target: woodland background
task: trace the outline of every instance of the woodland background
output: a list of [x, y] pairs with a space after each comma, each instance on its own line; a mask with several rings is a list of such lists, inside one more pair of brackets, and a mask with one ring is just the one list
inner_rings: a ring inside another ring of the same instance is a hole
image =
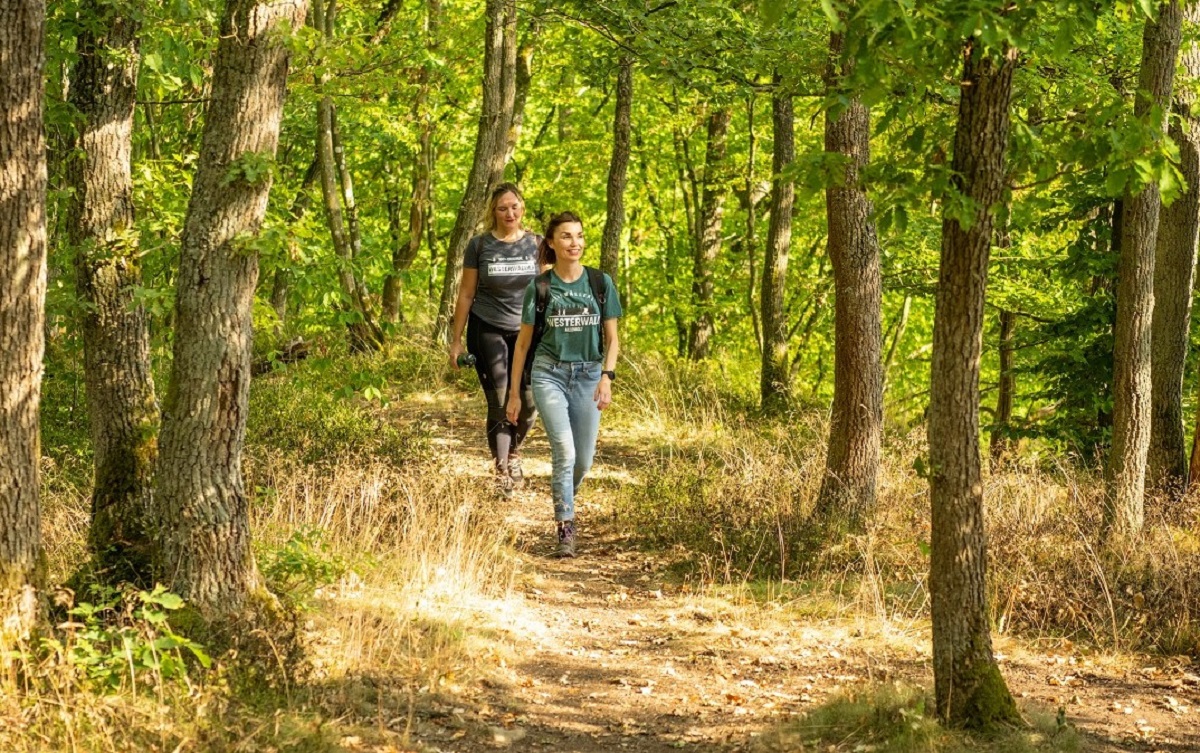
[[[279, 698], [248, 704], [243, 691], [259, 683], [305, 694], [305, 609], [338, 613], [320, 594], [353, 578], [403, 580], [405, 605], [442, 579], [493, 598], [513, 587], [512, 532], [496, 532], [486, 492], [444, 477], [443, 408], [418, 406], [470, 385], [469, 375], [446, 373], [440, 348], [467, 238], [477, 231], [488, 190], [503, 178], [522, 185], [530, 229], [564, 208], [584, 217], [591, 262], [615, 276], [626, 310], [616, 429], [639, 459], [637, 482], [606, 488], [604, 514], [636, 547], [677, 553], [679, 578], [705, 585], [797, 583], [840, 599], [869, 586], [878, 613], [933, 621], [933, 715], [953, 728], [1009, 729], [1019, 718], [993, 657], [991, 632], [1059, 638], [1109, 650], [1196, 657], [1199, 557], [1187, 451], [1197, 405], [1192, 295], [1199, 210], [1197, 8], [1149, 2], [652, 2], [264, 1], [0, 0], [4, 61], [2, 339], [6, 457], [0, 464], [7, 621], [10, 739], [34, 750], [70, 738], [103, 750], [150, 742], [149, 723], [138, 722], [139, 683], [158, 694], [165, 726], [188, 693], [212, 699], [248, 726]], [[46, 699], [68, 693], [83, 710], [102, 706], [96, 683], [125, 700], [128, 715], [54, 717]], [[241, 744], [202, 724], [158, 735], [163, 750], [193, 738], [217, 750]], [[428, 631], [403, 632], [410, 667], [437, 667]]]

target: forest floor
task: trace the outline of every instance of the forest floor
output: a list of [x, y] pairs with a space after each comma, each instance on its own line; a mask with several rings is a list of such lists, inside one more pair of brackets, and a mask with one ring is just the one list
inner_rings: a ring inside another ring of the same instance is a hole
[[[875, 750], [870, 744], [788, 741], [787, 726], [837, 697], [869, 696], [881, 686], [900, 685], [932, 689], [928, 622], [901, 622], [848, 605], [810, 602], [798, 588], [698, 585], [671, 566], [679, 557], [639, 547], [606, 502], [616, 484], [638, 483], [646, 458], [620, 430], [602, 426], [599, 458], [577, 506], [581, 540], [577, 559], [555, 559], [549, 486], [549, 451], [539, 427], [524, 453], [528, 484], [502, 506], [519, 552], [518, 577], [508, 614], [496, 616], [509, 652], [488, 671], [448, 692], [429, 694], [410, 715], [408, 741], [419, 750], [466, 753], [499, 749], [573, 751], [668, 751]], [[1084, 751], [1200, 751], [1200, 671], [1181, 660], [1155, 656], [1105, 654], [1058, 639], [1037, 640], [998, 634], [994, 643], [1005, 676], [1024, 715], [1053, 729], [1065, 719]], [[445, 473], [476, 475], [480, 484], [488, 484], [489, 460], [480, 432], [482, 420], [479, 396], [447, 390], [420, 401], [392, 404], [399, 414], [420, 414], [433, 433]]]

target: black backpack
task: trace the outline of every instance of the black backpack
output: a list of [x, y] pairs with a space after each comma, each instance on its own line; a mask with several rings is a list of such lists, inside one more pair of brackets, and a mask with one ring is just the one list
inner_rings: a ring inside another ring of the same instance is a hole
[[[530, 348], [531, 354], [535, 351], [545, 331], [546, 325], [546, 311], [550, 298], [550, 277], [552, 269], [535, 276], [535, 319], [532, 342]], [[588, 278], [590, 288], [599, 308], [600, 319], [597, 325], [600, 349], [603, 353], [604, 348], [603, 313], [606, 297], [606, 288], [603, 271], [595, 268], [584, 266], [584, 271]]]

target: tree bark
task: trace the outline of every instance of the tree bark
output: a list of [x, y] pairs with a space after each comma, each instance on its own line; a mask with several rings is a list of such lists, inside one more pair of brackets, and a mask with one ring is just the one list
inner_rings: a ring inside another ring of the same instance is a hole
[[314, 158], [303, 176], [301, 185], [291, 206], [288, 239], [288, 248], [289, 258], [283, 261], [275, 270], [270, 295], [270, 301], [277, 318], [275, 332], [276, 338], [282, 338], [286, 325], [288, 313], [288, 302], [292, 273], [292, 269], [289, 263], [297, 259], [296, 241], [294, 227], [304, 217], [313, 202], [310, 193], [318, 175], [320, 165], [319, 158]]
[[[506, 139], [504, 163], [506, 165], [511, 161], [518, 145], [523, 128], [525, 107], [532, 81], [532, 68], [534, 56], [543, 27], [539, 18], [533, 17], [530, 21], [527, 29], [516, 51], [515, 58], [513, 107]], [[501, 177], [497, 177], [497, 183], [500, 181]]]
[[727, 137], [731, 114], [730, 108], [722, 107], [712, 112], [708, 120], [704, 183], [697, 219], [699, 233], [695, 237], [692, 291], [693, 320], [689, 331], [688, 355], [691, 360], [703, 360], [709, 358], [710, 342], [714, 329], [713, 305], [714, 301], [714, 284], [712, 267], [721, 249], [724, 206], [727, 189]]
[[1008, 452], [1011, 446], [1012, 413], [1015, 388], [1015, 382], [1013, 370], [1014, 336], [1016, 316], [1013, 311], [1001, 310], [1000, 315], [999, 362], [999, 377], [996, 412], [990, 439], [990, 457], [993, 464], [999, 463]]
[[[1196, 98], [1187, 84], [1179, 88], [1173, 102], [1177, 118], [1170, 121], [1170, 136], [1180, 151], [1180, 167], [1189, 188], [1170, 205], [1162, 209], [1155, 253], [1154, 300], [1151, 341], [1152, 380], [1151, 395], [1151, 431], [1147, 474], [1151, 487], [1163, 490], [1177, 501], [1187, 485], [1188, 463], [1183, 426], [1183, 383], [1188, 349], [1198, 232], [1200, 228], [1200, 119], [1191, 114]], [[1186, 84], [1200, 80], [1200, 47], [1193, 42], [1181, 54]], [[1200, 5], [1192, 1], [1184, 11], [1185, 19], [1192, 25], [1200, 23]]]
[[47, 232], [46, 206], [47, 170], [43, 132], [45, 3], [41, 0], [0, 0], [0, 103], [0, 208], [0, 311], [0, 443], [0, 645], [6, 650], [28, 635], [38, 615], [37, 587], [41, 585], [43, 566], [40, 532], [39, 484], [40, 438], [39, 405], [43, 367]]
[[845, 91], [845, 81], [852, 71], [853, 58], [843, 58], [844, 38], [840, 31], [830, 36], [830, 61], [826, 76], [828, 94], [841, 93], [848, 103], [843, 112], [826, 112], [825, 151], [842, 157], [846, 171], [839, 182], [826, 188], [828, 247], [835, 278], [835, 340], [834, 391], [826, 469], [815, 511], [817, 528], [836, 540], [843, 533], [861, 531], [875, 504], [882, 431], [882, 283], [879, 246], [872, 218], [872, 206], [860, 181], [870, 159], [870, 120], [868, 107]]
[[138, 24], [108, 4], [89, 0], [81, 10], [90, 21], [77, 38], [77, 61], [71, 73], [70, 101], [78, 115], [75, 139], [67, 167], [69, 184], [75, 188], [68, 210], [68, 236], [75, 255], [77, 292], [86, 305], [82, 314], [84, 376], [94, 457], [94, 475], [88, 543], [98, 566], [114, 581], [149, 578], [152, 554], [150, 535], [153, 473], [157, 455], [159, 416], [152, 373], [147, 316], [134, 294], [142, 279], [135, 231], [131, 161], [132, 133], [139, 59]]
[[446, 342], [461, 280], [463, 257], [467, 244], [482, 219], [488, 194], [500, 181], [504, 171], [507, 141], [515, 100], [516, 46], [515, 42], [516, 10], [515, 0], [487, 0], [486, 9], [487, 19], [483, 73], [482, 110], [479, 121], [472, 168], [446, 248], [445, 265], [441, 297], [433, 334], [435, 342]]
[[[1117, 291], [1117, 316], [1114, 341], [1113, 428], [1104, 521], [1105, 535], [1136, 536], [1144, 524], [1144, 490], [1151, 422], [1151, 330], [1154, 305], [1155, 248], [1161, 202], [1157, 184], [1153, 183], [1135, 193], [1128, 189], [1124, 195]], [[1135, 114], [1141, 120], [1152, 116], [1152, 112], [1167, 112], [1181, 34], [1182, 15], [1179, 0], [1160, 4], [1158, 18], [1146, 22]], [[1155, 129], [1165, 133], [1165, 121], [1154, 125]]]
[[792, 93], [781, 90], [782, 78], [777, 73], [774, 78], [776, 90], [772, 96], [773, 130], [771, 209], [762, 275], [760, 300], [763, 341], [760, 382], [761, 405], [766, 412], [777, 413], [784, 411], [790, 402], [791, 385], [788, 350], [788, 325], [785, 307], [786, 282], [789, 259], [795, 190], [793, 181], [782, 175], [794, 159], [794, 115]]
[[[418, 91], [414, 109], [420, 121], [420, 129], [416, 158], [414, 162], [407, 236], [399, 232], [399, 206], [390, 206], [393, 249], [392, 269], [385, 280], [382, 298], [382, 320], [394, 324], [402, 320], [402, 276], [415, 260], [423, 241], [432, 209], [432, 178], [434, 162], [433, 134], [435, 122], [429, 96], [433, 82], [434, 68], [432, 62], [427, 62], [418, 73]], [[441, 9], [440, 0], [427, 0], [425, 22], [426, 49], [430, 60], [435, 57], [439, 44], [438, 33]]]
[[978, 390], [984, 303], [995, 207], [1003, 200], [1012, 80], [1017, 54], [1013, 48], [1000, 55], [976, 49], [970, 40], [964, 47], [964, 64], [952, 167], [952, 190], [958, 192], [976, 208], [969, 225], [949, 216], [943, 217], [940, 268], [936, 298], [928, 430], [929, 435], [932, 524], [930, 587], [932, 602], [933, 658], [937, 714], [950, 725], [985, 729], [1018, 721], [1018, 713], [992, 654], [986, 592], [986, 548], [980, 456]]
[[[351, 178], [337, 126], [336, 109], [331, 96], [325, 95], [319, 100], [317, 110], [317, 153], [321, 186], [331, 238], [338, 260], [338, 277], [347, 308], [354, 315], [347, 324], [351, 351], [358, 353], [378, 350], [383, 344], [383, 335], [373, 316], [365, 287], [354, 271], [355, 260], [361, 248], [361, 238]], [[335, 22], [335, 1], [318, 0], [313, 6], [312, 25], [328, 39], [333, 37]], [[330, 77], [323, 73], [318, 84], [325, 85]]]
[[614, 281], [620, 279], [620, 257], [621, 237], [625, 220], [625, 210], [624, 199], [630, 155], [631, 117], [633, 90], [633, 61], [631, 56], [625, 54], [619, 62], [616, 90], [613, 131], [613, 146], [606, 188], [606, 218], [602, 237], [600, 266]]
[[244, 487], [241, 464], [250, 377], [252, 336], [252, 304], [259, 263], [250, 240], [259, 232], [266, 211], [271, 179], [269, 170], [252, 178], [244, 166], [275, 158], [286, 87], [287, 61], [286, 34], [304, 22], [307, 0], [227, 0], [213, 67], [211, 96], [206, 110], [200, 155], [182, 236], [175, 313], [175, 336], [170, 385], [164, 409], [160, 460], [155, 487], [160, 576], [202, 613], [211, 617], [238, 614], [266, 596], [250, 545], [249, 500]]

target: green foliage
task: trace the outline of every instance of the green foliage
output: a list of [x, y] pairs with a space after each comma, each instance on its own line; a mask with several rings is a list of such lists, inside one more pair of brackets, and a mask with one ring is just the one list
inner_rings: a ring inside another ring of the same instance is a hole
[[266, 183], [272, 179], [275, 167], [274, 157], [269, 153], [247, 151], [242, 153], [230, 163], [225, 174], [222, 179], [222, 185], [229, 186], [240, 183], [250, 186], [256, 186]]
[[1071, 753], [1079, 749], [1080, 739], [1071, 726], [1038, 716], [1029, 728], [1016, 727], [985, 736], [973, 736], [943, 729], [932, 716], [932, 702], [921, 689], [894, 684], [870, 688], [837, 697], [806, 715], [801, 720], [769, 732], [758, 749], [764, 753], [788, 750], [841, 750], [880, 753], [895, 753], [980, 751], [984, 753], [1032, 753], [1036, 751]]
[[396, 356], [341, 358], [316, 356], [255, 381], [251, 390], [248, 441], [252, 453], [272, 449], [293, 455], [304, 463], [330, 465], [341, 463], [355, 457], [374, 460], [399, 467], [422, 460], [430, 450], [428, 428], [417, 423], [400, 424], [382, 411], [389, 393], [415, 375], [411, 358], [399, 350]]
[[66, 657], [69, 663], [79, 668], [89, 680], [111, 689], [140, 684], [154, 686], [166, 681], [186, 681], [189, 665], [196, 663], [207, 670], [211, 665], [211, 659], [201, 645], [177, 633], [169, 622], [170, 613], [180, 610], [184, 605], [183, 600], [160, 585], [149, 591], [94, 585], [89, 587], [89, 601], [82, 601], [67, 609], [70, 619], [59, 626], [66, 637], [44, 639], [43, 648]]
[[324, 534], [320, 529], [306, 528], [295, 531], [281, 547], [260, 554], [260, 568], [273, 592], [280, 595], [299, 610], [311, 609], [311, 602], [318, 588], [335, 582], [348, 570], [347, 564], [336, 554], [331, 551]]

